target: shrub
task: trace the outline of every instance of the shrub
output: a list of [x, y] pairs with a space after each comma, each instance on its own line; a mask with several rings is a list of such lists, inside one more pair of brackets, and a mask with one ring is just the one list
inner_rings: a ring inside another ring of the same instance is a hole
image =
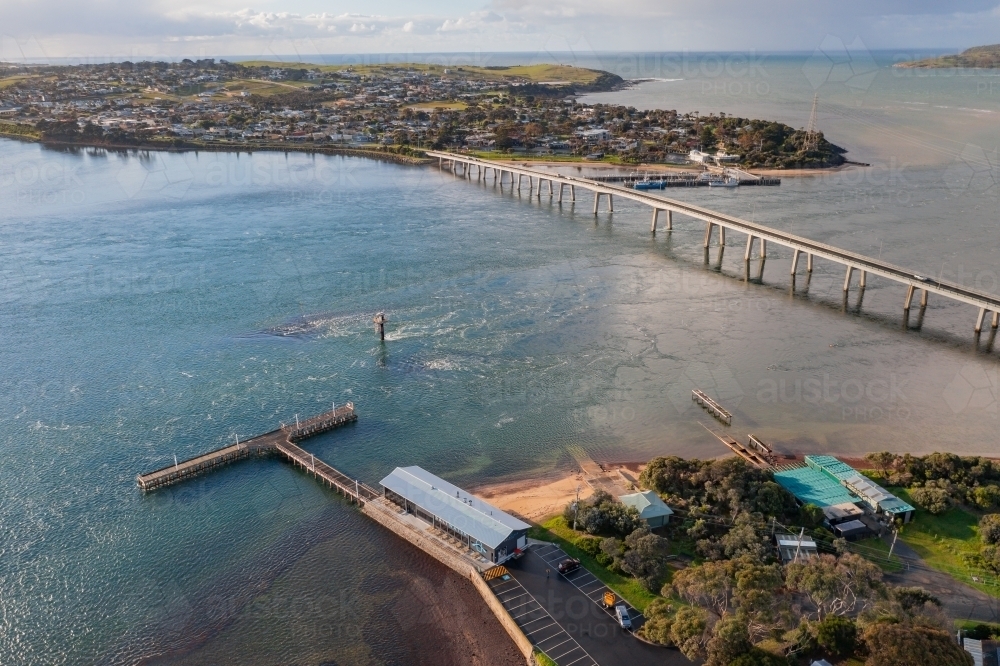
[[867, 627], [864, 634], [864, 640], [869, 653], [865, 666], [939, 666], [945, 664], [952, 666], [973, 666], [973, 660], [971, 655], [958, 646], [950, 632], [929, 627], [879, 622]]
[[833, 655], [839, 657], [847, 657], [856, 650], [858, 633], [856, 624], [851, 619], [839, 616], [829, 615], [816, 625], [816, 640], [819, 645]]
[[920, 487], [911, 490], [910, 495], [913, 500], [917, 505], [935, 515], [941, 514], [951, 506], [951, 498], [948, 492], [944, 489], [933, 487]]
[[1000, 503], [1000, 489], [997, 485], [989, 484], [990, 485], [979, 486], [973, 489], [972, 494], [972, 498], [975, 504], [981, 509], [988, 510], [996, 508]]
[[1000, 543], [1000, 514], [993, 513], [984, 515], [979, 522], [980, 537], [984, 543], [994, 545]]

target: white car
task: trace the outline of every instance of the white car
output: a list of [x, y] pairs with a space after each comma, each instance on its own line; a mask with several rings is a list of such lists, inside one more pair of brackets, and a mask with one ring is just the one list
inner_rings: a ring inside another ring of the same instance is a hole
[[615, 608], [616, 618], [621, 627], [626, 630], [631, 630], [632, 626], [631, 620], [626, 605], [617, 605]]

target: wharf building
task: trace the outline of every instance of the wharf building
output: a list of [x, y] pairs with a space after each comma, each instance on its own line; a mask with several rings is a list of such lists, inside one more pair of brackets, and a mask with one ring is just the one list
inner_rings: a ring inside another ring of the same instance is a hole
[[417, 466], [396, 468], [380, 482], [385, 498], [418, 518], [447, 533], [494, 564], [500, 564], [524, 549], [527, 543], [528, 524]]

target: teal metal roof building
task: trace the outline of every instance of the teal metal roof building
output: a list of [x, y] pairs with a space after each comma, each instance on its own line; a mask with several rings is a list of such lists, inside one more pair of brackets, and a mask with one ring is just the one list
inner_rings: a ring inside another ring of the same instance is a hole
[[810, 503], [825, 509], [839, 505], [864, 503], [873, 513], [886, 513], [902, 519], [905, 524], [913, 516], [914, 508], [862, 475], [849, 465], [831, 456], [822, 455], [814, 456], [805, 456], [805, 466], [774, 472], [774, 479], [803, 503]]
[[835, 478], [821, 470], [808, 466], [794, 469], [774, 472], [774, 480], [781, 485], [804, 504], [813, 504], [822, 508], [841, 504], [858, 502], [858, 498], [854, 496]]

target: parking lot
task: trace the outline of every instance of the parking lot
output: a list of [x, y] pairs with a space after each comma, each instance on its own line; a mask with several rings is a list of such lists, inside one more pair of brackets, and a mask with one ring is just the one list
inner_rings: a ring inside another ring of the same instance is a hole
[[485, 577], [488, 584], [501, 603], [535, 647], [543, 651], [560, 666], [596, 666], [597, 663], [581, 646], [504, 567], [496, 567], [489, 571]]
[[[583, 567], [564, 576], [558, 573], [557, 564], [569, 556], [555, 545], [535, 543], [521, 558], [507, 562], [507, 568], [511, 576], [546, 615], [596, 663], [606, 666], [690, 666], [691, 662], [675, 649], [651, 645], [641, 641], [620, 627], [612, 609], [606, 609], [603, 604], [603, 594], [608, 588]], [[640, 627], [645, 618], [627, 603], [619, 601], [627, 605], [636, 629]], [[539, 648], [551, 657], [548, 647], [549, 643], [537, 643]], [[565, 666], [565, 660], [555, 659], [561, 666]]]

